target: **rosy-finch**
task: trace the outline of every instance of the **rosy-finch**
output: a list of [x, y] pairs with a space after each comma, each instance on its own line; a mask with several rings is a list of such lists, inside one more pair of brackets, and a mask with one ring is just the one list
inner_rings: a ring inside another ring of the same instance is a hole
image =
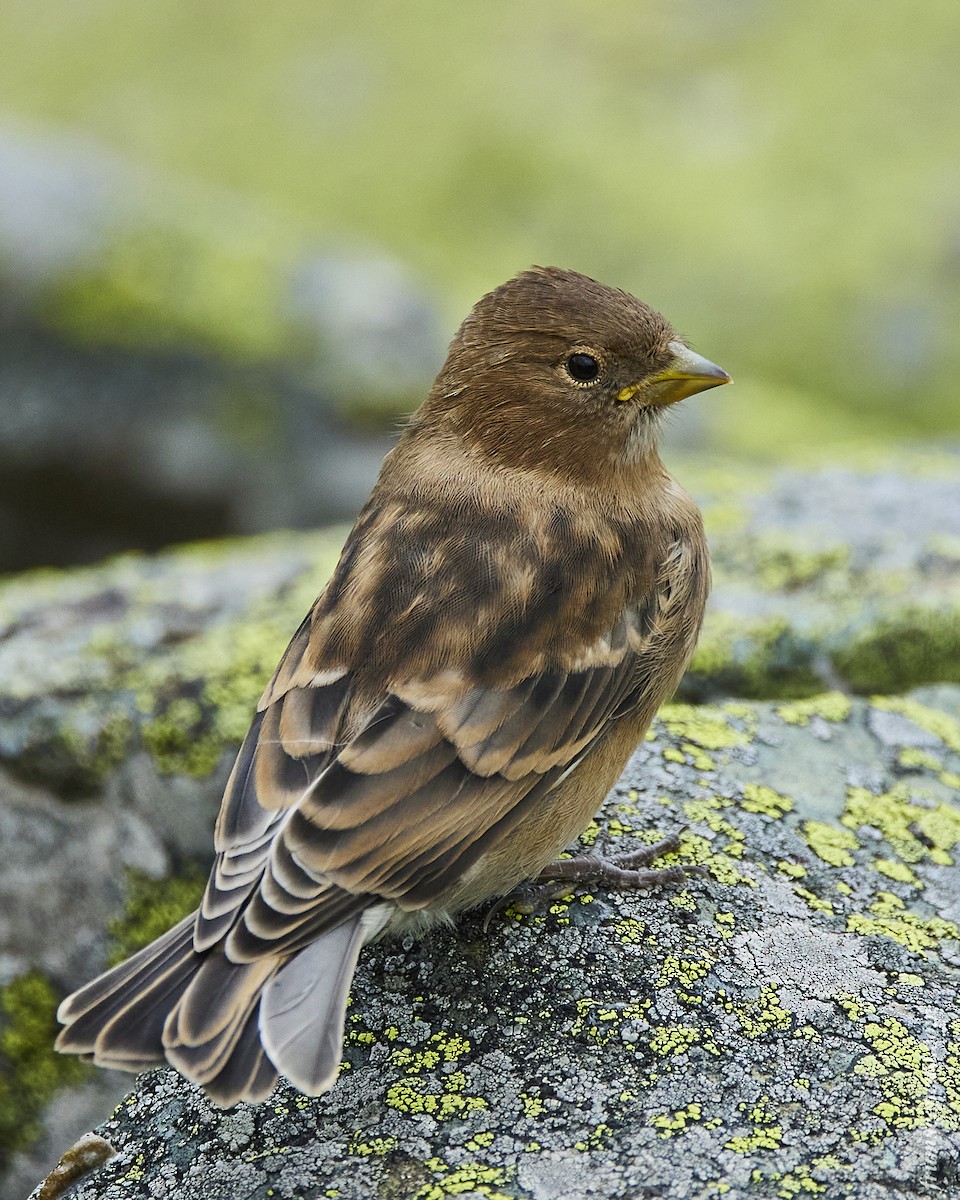
[[[481, 299], [464, 322], [426, 400], [389, 455], [328, 584], [295, 635], [265, 691], [228, 782], [216, 828], [216, 859], [200, 909], [142, 951], [63, 1001], [58, 1047], [110, 1067], [138, 1070], [167, 1061], [224, 1105], [266, 1098], [280, 1073], [306, 1094], [320, 1094], [333, 1084], [341, 1057], [346, 1003], [360, 948], [386, 931], [420, 930], [550, 872], [553, 858], [582, 833], [690, 659], [710, 586], [708, 555], [698, 508], [663, 467], [656, 448], [665, 407], [729, 378], [684, 345], [662, 316], [635, 298], [571, 271], [539, 268], [524, 272]], [[626, 883], [655, 883], [664, 872], [628, 871]]]

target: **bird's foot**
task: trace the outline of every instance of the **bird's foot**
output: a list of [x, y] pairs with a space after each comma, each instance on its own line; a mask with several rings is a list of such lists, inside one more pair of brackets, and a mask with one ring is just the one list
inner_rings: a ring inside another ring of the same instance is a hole
[[547, 866], [533, 882], [534, 886], [563, 885], [552, 889], [554, 897], [569, 893], [571, 887], [587, 884], [604, 886], [621, 890], [656, 889], [666, 884], [683, 882], [689, 875], [702, 875], [703, 868], [674, 866], [649, 869], [649, 865], [664, 855], [677, 850], [680, 844], [682, 830], [657, 843], [629, 853], [609, 856], [603, 853], [587, 854], [568, 859], [561, 859]]
[[687, 878], [707, 875], [705, 868], [695, 865], [682, 867], [678, 865], [649, 869], [649, 865], [662, 856], [679, 849], [683, 830], [658, 842], [629, 853], [609, 856], [603, 853], [585, 854], [551, 863], [533, 879], [523, 884], [497, 902], [486, 915], [484, 925], [485, 930], [493, 916], [509, 907], [525, 914], [534, 913], [548, 903], [568, 894], [576, 887], [583, 885], [598, 885], [617, 890], [655, 889], [670, 884], [683, 883]]

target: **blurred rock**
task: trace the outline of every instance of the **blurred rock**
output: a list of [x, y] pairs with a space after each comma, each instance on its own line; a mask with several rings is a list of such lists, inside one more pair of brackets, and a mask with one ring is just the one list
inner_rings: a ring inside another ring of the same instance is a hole
[[417, 406], [442, 358], [443, 344], [432, 303], [401, 264], [378, 254], [321, 253], [297, 242], [232, 197], [163, 185], [80, 139], [43, 140], [0, 128], [0, 426], [0, 571], [89, 561], [124, 549], [151, 549], [189, 539], [327, 523], [355, 513], [373, 482], [398, 414]]

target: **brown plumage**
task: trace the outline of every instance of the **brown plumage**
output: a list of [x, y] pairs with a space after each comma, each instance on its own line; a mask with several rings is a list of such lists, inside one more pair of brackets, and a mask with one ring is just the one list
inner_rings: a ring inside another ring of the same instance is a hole
[[332, 1086], [339, 1066], [347, 995], [361, 945], [387, 929], [421, 929], [535, 878], [588, 824], [663, 700], [673, 691], [695, 646], [708, 590], [708, 557], [698, 509], [665, 470], [655, 449], [663, 407], [729, 377], [685, 347], [660, 315], [631, 296], [569, 271], [536, 268], [484, 296], [464, 322], [430, 394], [383, 465], [379, 480], [346, 543], [336, 571], [293, 639], [262, 698], [226, 789], [216, 831], [217, 858], [200, 909], [142, 952], [63, 1001], [58, 1048], [133, 1071], [167, 1060], [223, 1105], [264, 1099], [281, 1073], [307, 1094]]

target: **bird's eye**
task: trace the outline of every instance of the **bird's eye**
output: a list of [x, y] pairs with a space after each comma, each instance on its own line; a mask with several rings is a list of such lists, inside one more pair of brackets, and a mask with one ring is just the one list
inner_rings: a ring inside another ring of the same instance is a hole
[[582, 352], [575, 352], [569, 356], [566, 362], [567, 371], [576, 382], [585, 384], [594, 382], [599, 376], [601, 370], [600, 363], [593, 355]]

